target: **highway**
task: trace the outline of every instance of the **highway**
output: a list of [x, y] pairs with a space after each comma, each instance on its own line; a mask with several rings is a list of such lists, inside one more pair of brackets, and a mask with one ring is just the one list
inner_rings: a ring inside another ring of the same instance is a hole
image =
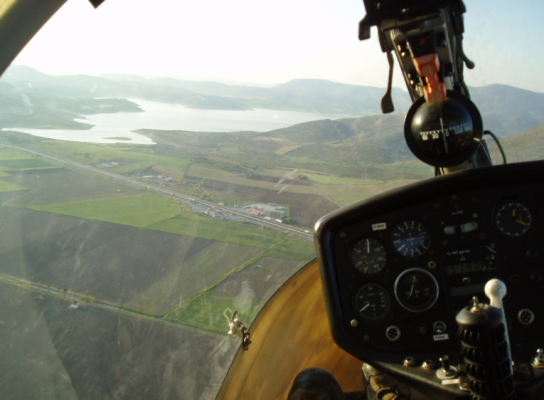
[[25, 148], [8, 144], [2, 143], [0, 145], [6, 147], [34, 155], [52, 162], [97, 175], [101, 176], [105, 176], [113, 180], [135, 187], [147, 190], [158, 195], [185, 201], [189, 203], [192, 202], [208, 208], [214, 207], [217, 210], [231, 213], [241, 218], [245, 221], [265, 226], [272, 229], [282, 232], [295, 234], [301, 237], [309, 240], [313, 240], [313, 234], [303, 229], [253, 216], [248, 212], [234, 208], [220, 206], [216, 203], [211, 202], [199, 199], [195, 199], [190, 196], [180, 193], [146, 182], [144, 182], [115, 173], [72, 161], [48, 154]]

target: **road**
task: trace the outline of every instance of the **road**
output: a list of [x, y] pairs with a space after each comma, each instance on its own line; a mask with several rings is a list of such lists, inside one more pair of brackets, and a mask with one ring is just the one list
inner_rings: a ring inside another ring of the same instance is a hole
[[245, 221], [265, 226], [269, 228], [282, 232], [295, 234], [307, 240], [313, 240], [313, 234], [303, 229], [284, 224], [266, 220], [261, 217], [256, 217], [243, 210], [224, 206], [220, 206], [216, 203], [199, 199], [195, 199], [190, 196], [180, 193], [146, 182], [144, 182], [115, 173], [72, 161], [48, 154], [17, 146], [1, 143], [0, 145], [6, 147], [31, 154], [55, 163], [101, 176], [105, 176], [113, 180], [135, 187], [147, 190], [153, 193], [163, 196], [196, 204], [206, 208], [213, 208], [236, 215]]

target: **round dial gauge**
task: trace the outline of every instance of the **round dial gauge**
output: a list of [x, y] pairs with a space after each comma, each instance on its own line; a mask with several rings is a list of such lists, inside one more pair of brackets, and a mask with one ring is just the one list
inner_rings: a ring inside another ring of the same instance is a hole
[[436, 280], [432, 274], [424, 270], [416, 268], [412, 268], [407, 270], [400, 274], [395, 283], [395, 296], [402, 307], [409, 311], [420, 312], [427, 310], [433, 306], [438, 298], [439, 288]]
[[379, 272], [386, 265], [387, 257], [385, 248], [378, 240], [371, 238], [364, 238], [357, 241], [351, 250], [351, 260], [354, 267], [363, 274], [374, 274]]
[[392, 229], [391, 238], [393, 245], [400, 254], [406, 257], [414, 258], [423, 255], [429, 248], [431, 241], [429, 230], [420, 222], [413, 220], [405, 220], [398, 224]]
[[355, 306], [360, 315], [365, 319], [371, 321], [375, 321], [383, 318], [388, 314], [390, 307], [390, 298], [385, 288], [376, 284], [366, 284], [357, 291], [355, 298]]
[[513, 201], [503, 204], [498, 210], [496, 216], [496, 223], [499, 230], [506, 235], [515, 237], [525, 234], [530, 228], [532, 221], [532, 215], [528, 208], [520, 202]]

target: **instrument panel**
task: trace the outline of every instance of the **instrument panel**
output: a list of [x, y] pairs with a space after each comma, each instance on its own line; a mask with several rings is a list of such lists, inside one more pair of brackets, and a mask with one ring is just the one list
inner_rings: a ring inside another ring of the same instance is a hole
[[506, 284], [508, 293], [503, 301], [511, 342], [526, 345], [532, 341], [544, 340], [544, 302], [540, 299], [544, 285], [544, 162], [533, 162], [466, 171], [438, 177], [368, 199], [326, 216], [316, 223], [316, 241], [331, 329], [336, 342], [347, 351], [372, 365], [385, 363], [402, 364], [405, 359], [419, 360], [420, 365], [449, 353], [455, 358], [460, 348], [455, 319], [458, 312], [470, 303], [473, 296], [477, 296], [480, 302], [489, 302], [484, 293], [484, 286], [490, 279], [499, 278]]

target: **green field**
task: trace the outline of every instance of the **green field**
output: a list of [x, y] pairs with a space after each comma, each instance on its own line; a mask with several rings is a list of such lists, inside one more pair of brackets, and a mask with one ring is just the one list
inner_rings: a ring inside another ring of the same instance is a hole
[[12, 150], [8, 148], [0, 148], [0, 160], [15, 160], [30, 159], [34, 159], [33, 157], [28, 154], [22, 152], [18, 152], [14, 150]]
[[[268, 249], [267, 256], [277, 258], [296, 260], [305, 260], [313, 257], [313, 244], [303, 240], [291, 238], [285, 240], [285, 236], [281, 233], [253, 224], [234, 222], [197, 215], [188, 212], [184, 212], [185, 208], [172, 200], [151, 194], [145, 194], [131, 195], [65, 203], [52, 204], [29, 207], [36, 210], [139, 227], [165, 232], [207, 239], [244, 246]], [[14, 190], [21, 190], [25, 188], [6, 183], [6, 188], [10, 187]]]
[[28, 188], [15, 184], [1, 180], [0, 181], [0, 192], [7, 192], [23, 190], [28, 190]]
[[302, 174], [312, 181], [323, 184], [348, 185], [360, 185], [381, 184], [384, 182], [380, 180], [369, 180], [354, 178], [345, 178], [328, 175], [311, 173]]
[[241, 153], [240, 149], [236, 147], [224, 147], [220, 150], [222, 154], [229, 155], [235, 155]]
[[196, 296], [199, 292], [215, 286], [218, 282], [222, 282], [236, 271], [243, 269], [251, 262], [259, 257], [263, 253], [263, 249], [234, 245], [222, 242], [212, 242], [205, 249], [189, 259], [184, 259], [178, 266], [161, 279], [156, 281], [123, 306], [155, 315], [162, 315], [167, 313]]
[[371, 165], [372, 168], [376, 168], [388, 171], [392, 171], [420, 175], [430, 177], [434, 176], [434, 168], [420, 161], [407, 161], [409, 162], [404, 162], [389, 164], [375, 164]]
[[[336, 165], [336, 163], [333, 163], [319, 160], [307, 157], [292, 156], [288, 155], [288, 159], [295, 163], [306, 164], [327, 164]], [[338, 165], [343, 165], [339, 163], [338, 163]]]
[[270, 248], [262, 257], [267, 257], [300, 261], [308, 261], [316, 256], [314, 243], [302, 239], [294, 238], [287, 238], [287, 239]]
[[211, 193], [204, 196], [204, 199], [210, 201], [217, 203], [221, 203], [228, 207], [233, 207], [238, 205], [241, 206], [251, 204], [251, 202], [247, 201], [237, 198], [219, 194], [215, 193]]
[[157, 165], [167, 166], [176, 170], [183, 170], [187, 165], [189, 161], [185, 158], [177, 156], [175, 157], [155, 154], [139, 148], [122, 145], [109, 146], [74, 142], [58, 142], [53, 143], [39, 143], [34, 146], [38, 150], [64, 158], [88, 165], [116, 159], [129, 159], [134, 161], [111, 169], [113, 172], [124, 173]]
[[54, 167], [53, 165], [44, 161], [37, 159], [11, 159], [9, 160], [0, 160], [0, 167], [4, 167], [8, 169], [28, 169], [47, 168]]
[[233, 222], [185, 213], [174, 218], [168, 219], [146, 227], [146, 228], [177, 234], [203, 238], [240, 245], [265, 249], [285, 238], [283, 234], [253, 224]]
[[250, 325], [264, 304], [246, 299], [225, 297], [216, 295], [212, 289], [205, 292], [197, 296], [187, 303], [166, 315], [165, 318], [196, 326], [213, 330], [218, 332], [227, 333], [229, 329], [227, 320], [223, 314], [226, 310], [231, 317], [234, 310], [238, 311], [239, 318], [243, 321], [246, 326]]
[[[46, 168], [53, 167], [55, 166], [42, 160], [35, 158], [30, 155], [7, 148], [0, 148], [0, 168], [2, 167], [5, 169], [15, 169], [20, 170], [42, 168]], [[6, 174], [1, 172], [0, 172], [0, 176], [10, 176]]]
[[334, 201], [342, 206], [346, 206], [371, 196], [367, 196], [356, 194], [336, 194], [334, 195], [328, 195], [328, 197], [332, 199]]
[[175, 217], [181, 213], [181, 207], [173, 201], [169, 199], [148, 193], [144, 194], [105, 198], [67, 203], [63, 203], [53, 204], [31, 207], [32, 209], [85, 218], [139, 227], [147, 227], [163, 220]]

